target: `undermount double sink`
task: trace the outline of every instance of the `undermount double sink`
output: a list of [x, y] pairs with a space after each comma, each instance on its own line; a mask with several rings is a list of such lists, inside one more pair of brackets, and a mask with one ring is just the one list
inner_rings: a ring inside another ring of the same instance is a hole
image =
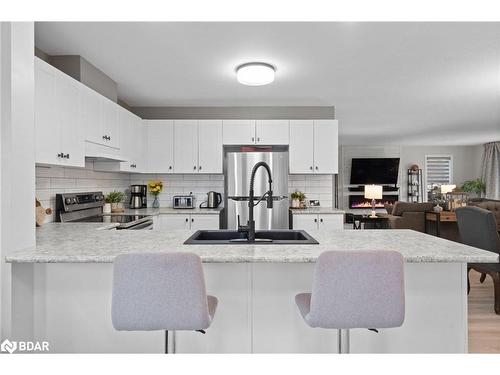
[[[183, 243], [187, 245], [193, 245], [197, 244], [201, 245], [236, 244], [250, 244], [246, 237], [246, 233], [235, 230], [199, 230]], [[316, 240], [306, 232], [302, 230], [255, 230], [255, 244], [319, 244]]]

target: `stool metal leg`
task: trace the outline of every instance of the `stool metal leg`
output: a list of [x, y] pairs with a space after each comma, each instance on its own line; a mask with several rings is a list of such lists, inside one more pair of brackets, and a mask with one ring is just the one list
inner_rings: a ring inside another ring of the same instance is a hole
[[349, 329], [338, 329], [338, 353], [341, 354], [348, 354], [350, 351], [350, 334]]
[[169, 338], [169, 332], [167, 329], [165, 332], [165, 354], [175, 354], [176, 350], [175, 333], [175, 331], [170, 331], [170, 341]]

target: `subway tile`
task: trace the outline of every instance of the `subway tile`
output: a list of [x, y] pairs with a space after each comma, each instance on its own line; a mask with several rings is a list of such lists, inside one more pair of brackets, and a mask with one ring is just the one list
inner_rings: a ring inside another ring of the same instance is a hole
[[72, 188], [76, 187], [76, 179], [64, 178], [51, 178], [51, 188], [54, 189], [59, 189]]
[[50, 178], [48, 177], [36, 177], [36, 189], [49, 189], [50, 187]]

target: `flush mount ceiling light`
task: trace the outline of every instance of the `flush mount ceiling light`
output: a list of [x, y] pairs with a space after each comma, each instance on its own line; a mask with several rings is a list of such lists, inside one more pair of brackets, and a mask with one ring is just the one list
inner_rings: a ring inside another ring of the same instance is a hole
[[266, 63], [256, 62], [252, 62], [238, 66], [236, 70], [238, 82], [245, 85], [254, 86], [259, 86], [268, 84], [274, 81], [275, 75], [275, 68], [271, 65]]

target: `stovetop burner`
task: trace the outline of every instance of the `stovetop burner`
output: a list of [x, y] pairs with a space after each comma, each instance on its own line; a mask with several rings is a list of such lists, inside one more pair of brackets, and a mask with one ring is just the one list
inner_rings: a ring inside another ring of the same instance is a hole
[[108, 214], [102, 214], [104, 215], [99, 215], [77, 219], [71, 222], [94, 222], [98, 223], [102, 222], [107, 223], [117, 223], [124, 224], [141, 220], [141, 219], [150, 218], [146, 215], [128, 215], [112, 214], [106, 215]]

